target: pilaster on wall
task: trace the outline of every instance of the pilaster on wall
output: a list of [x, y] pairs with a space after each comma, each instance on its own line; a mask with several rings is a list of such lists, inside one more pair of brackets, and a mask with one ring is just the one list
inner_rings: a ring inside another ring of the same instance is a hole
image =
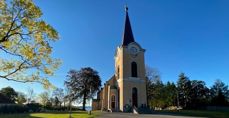
[[118, 107], [119, 105], [119, 110], [121, 111], [125, 110], [123, 109], [124, 105], [123, 102], [124, 104], [123, 97], [124, 95], [123, 90], [124, 92], [123, 85], [123, 79], [118, 79], [117, 83], [118, 81], [119, 92], [120, 96], [119, 94], [119, 103]]
[[111, 108], [110, 105], [111, 103], [110, 100], [111, 102], [110, 98], [111, 100], [110, 95], [110, 85], [108, 85], [108, 110], [112, 109]]

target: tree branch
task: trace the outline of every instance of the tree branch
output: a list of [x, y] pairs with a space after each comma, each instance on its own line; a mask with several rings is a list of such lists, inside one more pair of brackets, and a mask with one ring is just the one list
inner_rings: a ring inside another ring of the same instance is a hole
[[2, 47], [0, 47], [0, 49], [7, 53], [11, 55], [20, 57], [22, 60], [25, 60], [23, 56], [18, 54], [14, 53], [8, 51]]
[[21, 63], [18, 67], [18, 68], [11, 72], [6, 75], [2, 76], [3, 77], [7, 78], [9, 76], [21, 70], [22, 69], [27, 68], [22, 66], [27, 62], [25, 61]]
[[[10, 33], [11, 32], [14, 25], [16, 21], [16, 20], [20, 14], [22, 10], [23, 9], [20, 9], [17, 14], [13, 19], [9, 29], [6, 34], [0, 41], [0, 43], [7, 41], [8, 38], [7, 38]], [[13, 17], [13, 16], [12, 15], [12, 17]]]
[[22, 83], [26, 83], [31, 82], [31, 83], [36, 82], [36, 83], [45, 84], [40, 81], [34, 80], [19, 80], [13, 79], [3, 76], [0, 75], [0, 78], [3, 78], [9, 81], [13, 81]]

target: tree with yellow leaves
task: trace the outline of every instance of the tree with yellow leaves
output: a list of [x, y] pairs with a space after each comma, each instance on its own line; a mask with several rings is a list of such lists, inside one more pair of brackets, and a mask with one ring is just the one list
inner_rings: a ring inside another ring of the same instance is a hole
[[37, 82], [43, 84], [46, 89], [52, 85], [47, 78], [52, 75], [53, 75], [55, 70], [59, 67], [60, 63], [60, 59], [55, 59], [51, 57], [52, 49], [49, 42], [56, 42], [59, 38], [57, 31], [50, 25], [45, 22], [41, 17], [42, 13], [38, 6], [35, 5], [32, 0], [0, 0], [0, 78], [12, 81], [20, 82], [24, 83], [31, 82]]

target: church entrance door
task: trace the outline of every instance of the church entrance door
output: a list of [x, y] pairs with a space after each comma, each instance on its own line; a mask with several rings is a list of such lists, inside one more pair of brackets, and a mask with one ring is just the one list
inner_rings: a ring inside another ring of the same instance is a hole
[[134, 107], [138, 107], [138, 100], [137, 95], [138, 97], [137, 88], [135, 87], [133, 88], [132, 89], [132, 106]]

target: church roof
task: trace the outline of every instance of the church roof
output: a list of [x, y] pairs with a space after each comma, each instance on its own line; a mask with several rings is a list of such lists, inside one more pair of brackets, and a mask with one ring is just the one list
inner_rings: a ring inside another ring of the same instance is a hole
[[128, 7], [126, 6], [125, 10], [126, 14], [125, 23], [123, 36], [122, 43], [123, 46], [127, 46], [129, 43], [134, 42], [135, 42], [131, 27], [131, 26], [128, 14]]

